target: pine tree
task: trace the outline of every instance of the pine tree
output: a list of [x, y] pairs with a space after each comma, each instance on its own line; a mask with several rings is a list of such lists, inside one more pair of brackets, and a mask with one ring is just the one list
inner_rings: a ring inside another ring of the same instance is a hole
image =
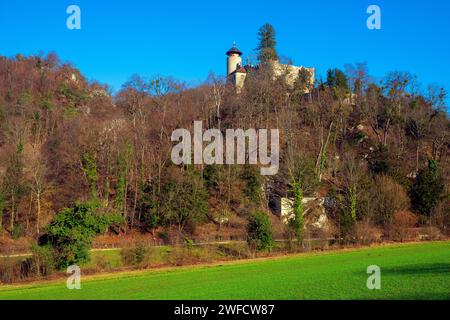
[[265, 63], [274, 60], [278, 60], [278, 56], [276, 50], [276, 33], [274, 27], [266, 22], [259, 30], [258, 33], [259, 44], [256, 50], [257, 50], [258, 54], [258, 58], [261, 63]]
[[429, 216], [432, 210], [441, 199], [444, 193], [444, 183], [436, 161], [430, 161], [427, 169], [420, 171], [411, 189], [410, 193], [413, 209], [417, 212], [423, 215]]

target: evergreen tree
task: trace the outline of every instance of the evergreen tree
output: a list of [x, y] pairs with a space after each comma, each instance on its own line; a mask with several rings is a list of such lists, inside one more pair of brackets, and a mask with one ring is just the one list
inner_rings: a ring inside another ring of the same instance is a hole
[[430, 161], [427, 169], [424, 169], [420, 171], [411, 189], [410, 193], [413, 209], [417, 212], [424, 215], [429, 216], [432, 210], [441, 199], [444, 192], [444, 183], [436, 161]]
[[256, 50], [257, 50], [258, 54], [258, 58], [261, 63], [265, 63], [274, 60], [278, 60], [278, 56], [276, 50], [276, 33], [274, 27], [267, 23], [260, 28], [258, 32], [258, 36], [259, 44]]
[[245, 165], [241, 174], [241, 178], [245, 183], [244, 190], [243, 188], [244, 193], [251, 202], [257, 206], [261, 205], [260, 204], [263, 199], [263, 194], [262, 190], [263, 186], [263, 179], [257, 167], [250, 165]]
[[331, 88], [343, 89], [344, 90], [348, 91], [349, 89], [348, 80], [344, 72], [339, 69], [335, 68], [337, 69], [328, 69], [327, 72], [327, 86]]
[[256, 212], [250, 216], [247, 226], [247, 241], [250, 247], [257, 251], [267, 250], [271, 250], [273, 246], [272, 226], [270, 221], [268, 215], [262, 212]]

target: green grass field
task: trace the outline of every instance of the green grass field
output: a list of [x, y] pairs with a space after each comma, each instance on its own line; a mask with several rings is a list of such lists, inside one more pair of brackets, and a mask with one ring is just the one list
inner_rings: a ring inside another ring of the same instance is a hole
[[[82, 278], [82, 290], [67, 290], [65, 280], [21, 286], [0, 286], [0, 299], [180, 299], [329, 299], [450, 299], [450, 242], [432, 243], [410, 244], [380, 247], [355, 250], [305, 254], [293, 256], [225, 264], [221, 265], [166, 269], [157, 271], [152, 270]], [[369, 265], [378, 265], [381, 269], [381, 290], [368, 290], [366, 286], [367, 275], [366, 270]]]

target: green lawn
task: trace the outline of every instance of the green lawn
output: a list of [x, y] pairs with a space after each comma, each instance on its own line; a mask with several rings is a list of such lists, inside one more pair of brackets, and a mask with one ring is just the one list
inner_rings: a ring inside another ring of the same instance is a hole
[[[184, 268], [113, 275], [82, 280], [82, 290], [68, 290], [64, 280], [50, 283], [11, 287], [0, 287], [0, 299], [450, 299], [450, 242], [445, 242], [432, 243], [410, 244], [346, 251], [299, 255], [287, 257], [227, 264], [217, 266]], [[369, 265], [377, 265], [381, 268], [382, 290], [367, 290], [366, 283], [367, 277], [366, 270]]]

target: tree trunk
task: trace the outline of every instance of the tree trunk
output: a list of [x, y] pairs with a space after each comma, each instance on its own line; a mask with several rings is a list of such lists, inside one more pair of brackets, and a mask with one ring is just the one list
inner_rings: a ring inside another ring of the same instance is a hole
[[37, 214], [36, 212], [36, 230], [38, 236], [40, 232], [40, 225], [41, 209], [41, 205], [40, 194], [39, 190], [36, 194]]
[[10, 231], [12, 232], [14, 228], [15, 211], [15, 198], [13, 194], [12, 199], [12, 205], [11, 212], [10, 227]]
[[420, 147], [420, 143], [418, 140], [416, 148], [416, 175], [419, 171], [419, 153]]
[[26, 230], [29, 231], [29, 226], [30, 222], [31, 212], [33, 204], [33, 192], [30, 192], [30, 197], [29, 208], [28, 213], [26, 219]]
[[133, 209], [131, 219], [131, 227], [133, 227], [134, 223], [135, 215], [137, 206], [138, 192], [138, 184], [137, 175], [135, 178], [135, 187], [134, 198]]

